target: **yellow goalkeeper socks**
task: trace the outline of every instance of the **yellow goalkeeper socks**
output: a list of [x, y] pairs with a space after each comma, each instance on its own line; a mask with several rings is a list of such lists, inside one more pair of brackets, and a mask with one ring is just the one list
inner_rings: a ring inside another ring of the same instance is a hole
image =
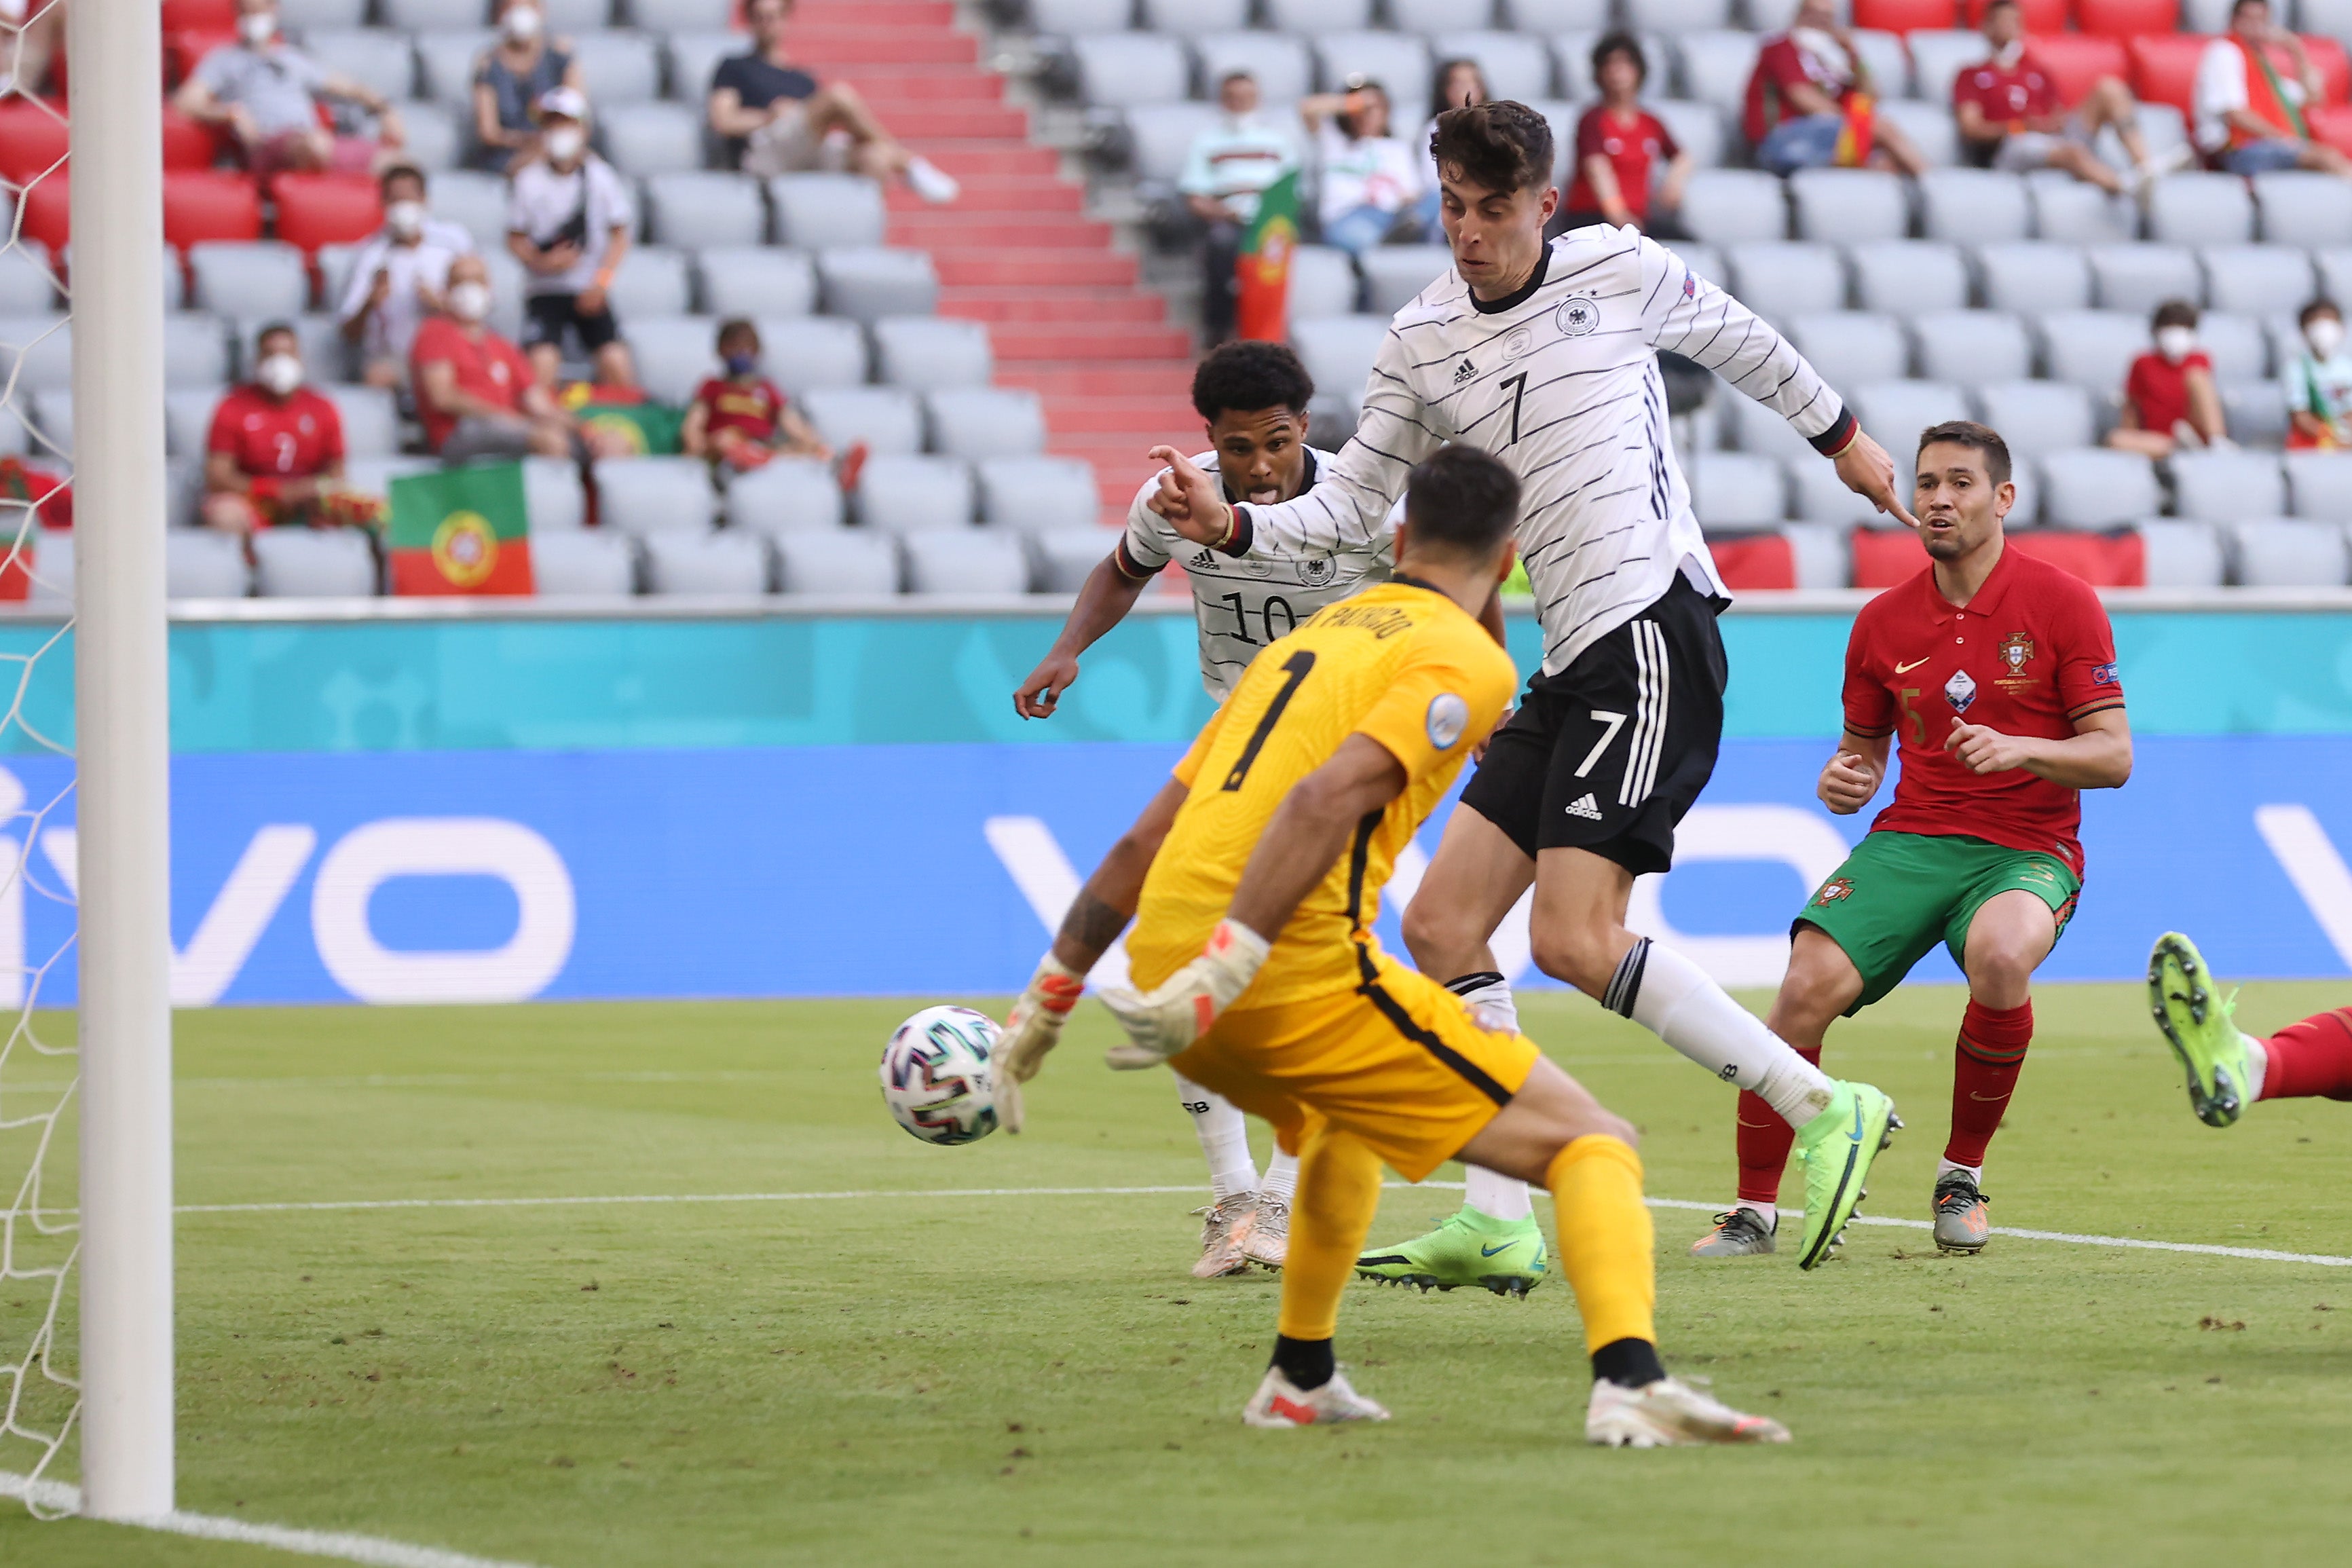
[[1324, 1126], [1314, 1131], [1301, 1152], [1282, 1283], [1278, 1332], [1290, 1340], [1329, 1340], [1334, 1334], [1340, 1298], [1352, 1274], [1378, 1207], [1382, 1167], [1378, 1155], [1354, 1137]]
[[1546, 1184], [1555, 1199], [1560, 1262], [1583, 1319], [1589, 1353], [1627, 1339], [1655, 1343], [1654, 1226], [1643, 1198], [1643, 1167], [1636, 1151], [1618, 1138], [1594, 1134], [1575, 1139], [1554, 1158], [1546, 1173]]

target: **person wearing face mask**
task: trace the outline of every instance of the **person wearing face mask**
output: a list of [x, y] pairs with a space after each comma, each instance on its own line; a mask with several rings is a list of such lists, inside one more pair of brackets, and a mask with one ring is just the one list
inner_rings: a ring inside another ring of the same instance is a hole
[[[251, 172], [265, 176], [286, 171], [362, 174], [398, 154], [405, 135], [392, 101], [363, 83], [327, 68], [280, 37], [277, 0], [238, 0], [237, 40], [207, 53], [173, 98], [175, 107], [197, 121], [229, 132]], [[321, 100], [354, 103], [375, 118], [374, 138], [339, 134], [322, 126], [318, 114]]]
[[450, 265], [443, 310], [420, 325], [411, 353], [415, 402], [429, 448], [452, 464], [484, 458], [541, 456], [585, 458], [575, 423], [536, 380], [530, 362], [515, 345], [486, 324], [492, 300], [488, 265], [479, 255], [457, 257]]
[[[779, 388], [761, 373], [761, 342], [755, 324], [740, 317], [721, 322], [715, 344], [726, 374], [706, 379], [696, 391], [680, 429], [680, 445], [687, 455], [708, 459], [716, 470], [740, 472], [761, 468], [778, 456], [803, 457], [831, 463], [835, 453]], [[845, 454], [841, 474], [844, 489], [855, 487], [856, 468], [862, 466], [866, 447], [861, 442]]]
[[1218, 84], [1219, 121], [1194, 137], [1177, 186], [1191, 216], [1203, 226], [1202, 339], [1210, 347], [1228, 340], [1234, 332], [1237, 304], [1237, 260], [1244, 229], [1255, 217], [1261, 194], [1298, 163], [1296, 142], [1286, 129], [1260, 114], [1260, 86], [1247, 69], [1226, 70]]
[[2347, 332], [2341, 311], [2333, 301], [2322, 297], [2306, 305], [2298, 318], [2305, 346], [2287, 364], [2282, 379], [2291, 423], [2285, 444], [2291, 449], [2340, 450], [2352, 447], [2352, 354], [2346, 352]]
[[290, 326], [275, 322], [262, 330], [256, 339], [253, 380], [226, 393], [215, 412], [206, 445], [203, 518], [207, 526], [242, 535], [262, 527], [325, 521], [323, 501], [338, 488], [343, 470], [344, 439], [337, 406], [305, 384], [298, 338]]
[[2071, 114], [2060, 100], [2056, 82], [2028, 52], [2019, 0], [1993, 0], [1986, 8], [1981, 31], [1992, 52], [1985, 61], [1959, 71], [1953, 82], [1954, 110], [1965, 153], [1974, 165], [2018, 173], [2044, 168], [2059, 169], [2114, 195], [2126, 190], [2126, 178], [2097, 157], [2092, 146], [2102, 129], [2112, 126], [2135, 167], [2127, 185], [2136, 192], [2189, 156], [2184, 147], [2177, 159], [2161, 163], [2153, 157], [2137, 126], [2137, 104], [2126, 85], [2115, 77], [2100, 77]]
[[1415, 213], [1421, 202], [1428, 159], [1391, 133], [1391, 103], [1382, 84], [1357, 75], [1349, 79], [1344, 93], [1311, 95], [1299, 105], [1301, 118], [1316, 139], [1321, 174], [1318, 203], [1323, 242], [1355, 255], [1394, 238], [1418, 238], [1422, 232]]
[[1802, 168], [1885, 166], [1916, 177], [1927, 170], [1924, 158], [1896, 126], [1875, 117], [1872, 106], [1878, 90], [1849, 30], [1838, 22], [1834, 0], [1801, 0], [1790, 28], [1763, 38], [1747, 91], [1742, 127], [1760, 167], [1782, 175]]
[[507, 0], [498, 8], [498, 39], [478, 62], [472, 90], [475, 145], [467, 162], [476, 168], [500, 173], [509, 172], [536, 149], [541, 130], [532, 111], [541, 96], [560, 87], [584, 91], [583, 73], [569, 39], [548, 36], [539, 0]]
[[413, 166], [399, 164], [384, 170], [379, 183], [386, 224], [356, 252], [338, 313], [343, 338], [360, 347], [364, 384], [396, 390], [407, 384], [407, 356], [422, 320], [440, 308], [451, 261], [475, 248], [470, 234], [460, 226], [431, 218], [426, 208], [426, 176]]
[[2274, 22], [2270, 0], [2234, 0], [2228, 31], [2209, 43], [2200, 58], [2192, 91], [2194, 142], [2214, 169], [2247, 176], [2283, 170], [2305, 169], [2352, 178], [2352, 158], [2314, 137], [2305, 110], [2326, 102], [2325, 79], [2299, 37]]
[[2225, 422], [2210, 357], [2198, 346], [2198, 308], [2184, 300], [2170, 300], [2159, 305], [2151, 321], [2155, 349], [2137, 357], [2127, 371], [2120, 423], [2108, 434], [2107, 446], [2160, 458], [2181, 447], [2228, 446]]
[[538, 103], [542, 132], [539, 153], [515, 172], [510, 188], [509, 247], [527, 269], [525, 345], [542, 386], [555, 386], [567, 339], [575, 340], [593, 361], [600, 385], [635, 388], [634, 364], [610, 308], [609, 293], [637, 218], [626, 184], [608, 163], [587, 149], [585, 98], [570, 88], [558, 88], [543, 95]]

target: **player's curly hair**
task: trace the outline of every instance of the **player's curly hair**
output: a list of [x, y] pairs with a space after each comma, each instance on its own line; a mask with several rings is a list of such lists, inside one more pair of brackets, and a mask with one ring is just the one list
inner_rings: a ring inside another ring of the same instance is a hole
[[1226, 411], [1250, 413], [1280, 405], [1295, 415], [1305, 413], [1316, 392], [1312, 379], [1296, 354], [1286, 345], [1262, 341], [1238, 340], [1224, 343], [1210, 353], [1197, 367], [1192, 388], [1192, 405], [1204, 421], [1213, 424]]
[[1502, 462], [1482, 450], [1458, 443], [1443, 446], [1409, 473], [1405, 494], [1405, 519], [1413, 542], [1438, 545], [1476, 558], [1487, 555], [1511, 533], [1519, 513], [1520, 488], [1517, 479]]
[[1429, 149], [1440, 170], [1456, 166], [1468, 182], [1496, 192], [1513, 193], [1532, 186], [1539, 189], [1551, 184], [1556, 144], [1548, 121], [1530, 107], [1509, 100], [1447, 110], [1437, 117]]
[[1995, 487], [2010, 481], [2013, 474], [2011, 450], [2001, 436], [1989, 426], [1973, 421], [1953, 420], [1931, 426], [1921, 432], [1918, 446], [1920, 452], [1932, 444], [1952, 444], [1982, 452], [1989, 478]]

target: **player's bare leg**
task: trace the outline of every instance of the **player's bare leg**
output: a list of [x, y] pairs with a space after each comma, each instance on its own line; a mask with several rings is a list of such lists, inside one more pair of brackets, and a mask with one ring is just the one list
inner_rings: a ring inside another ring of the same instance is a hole
[[1972, 1254], [1983, 1248], [1989, 1235], [1988, 1201], [1980, 1186], [1985, 1152], [2012, 1096], [2032, 1032], [2030, 977], [2054, 945], [2059, 931], [2050, 905], [2033, 892], [2012, 889], [1989, 899], [1971, 918], [1963, 952], [1970, 995], [1956, 1047], [1950, 1139], [1937, 1166], [1933, 1202], [1936, 1240], [1945, 1252]]

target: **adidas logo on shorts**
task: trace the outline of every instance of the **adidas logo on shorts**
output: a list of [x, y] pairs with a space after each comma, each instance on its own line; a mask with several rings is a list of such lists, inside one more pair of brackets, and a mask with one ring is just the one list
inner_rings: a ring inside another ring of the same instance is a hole
[[1600, 821], [1603, 816], [1597, 804], [1594, 794], [1589, 792], [1565, 808], [1568, 815], [1590, 820]]

